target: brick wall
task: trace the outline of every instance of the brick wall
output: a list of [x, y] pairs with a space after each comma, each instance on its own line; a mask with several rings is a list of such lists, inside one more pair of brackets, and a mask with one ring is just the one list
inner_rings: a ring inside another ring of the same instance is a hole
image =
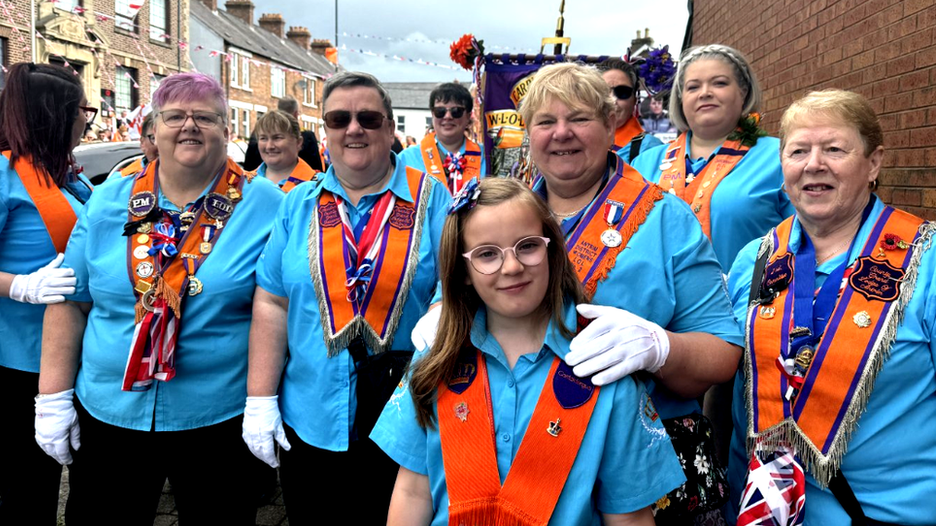
[[928, 219], [936, 219], [936, 1], [925, 0], [694, 0], [693, 45], [721, 43], [737, 48], [748, 56], [764, 91], [764, 122], [771, 135], [777, 135], [780, 115], [790, 103], [811, 90], [834, 87], [856, 91], [869, 99], [878, 114], [885, 133], [885, 161], [878, 195], [887, 202]]
[[[0, 37], [6, 39], [5, 47], [4, 65], [8, 66], [15, 63], [32, 60], [30, 32], [29, 24], [30, 20], [29, 10], [31, 5], [31, 0], [8, 0], [6, 4], [10, 17], [3, 14], [0, 18]], [[12, 24], [10, 19], [12, 16]]]

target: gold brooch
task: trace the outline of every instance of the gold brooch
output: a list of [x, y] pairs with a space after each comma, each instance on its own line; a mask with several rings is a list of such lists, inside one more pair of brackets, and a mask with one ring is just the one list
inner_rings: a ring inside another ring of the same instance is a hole
[[870, 315], [867, 311], [860, 311], [853, 316], [853, 323], [860, 328], [866, 328], [870, 326], [872, 322], [872, 319]]

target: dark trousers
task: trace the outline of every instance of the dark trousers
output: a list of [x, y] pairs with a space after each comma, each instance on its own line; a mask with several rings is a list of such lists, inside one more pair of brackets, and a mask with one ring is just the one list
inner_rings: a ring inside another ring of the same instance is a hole
[[288, 426], [284, 426], [291, 447], [290, 451], [280, 450], [280, 477], [287, 514], [291, 526], [354, 524], [364, 526], [382, 526], [386, 524], [391, 494], [399, 467], [370, 438], [351, 442], [348, 451], [337, 452], [320, 449], [307, 444]]
[[[69, 468], [70, 494], [66, 509], [66, 523], [70, 526], [92, 525], [152, 526], [161, 492], [167, 477], [172, 487], [181, 526], [222, 525], [254, 525], [256, 518], [256, 491], [252, 485], [259, 461], [248, 450], [241, 437], [242, 415], [211, 426], [186, 431], [146, 432], [117, 427], [98, 421], [76, 402], [81, 430], [81, 449], [73, 453], [74, 462]], [[116, 393], [129, 396], [133, 393]]]
[[0, 396], [3, 424], [0, 430], [0, 525], [55, 525], [62, 469], [61, 465], [46, 454], [35, 441], [34, 421], [35, 417], [34, 398], [38, 392], [38, 374], [0, 367]]

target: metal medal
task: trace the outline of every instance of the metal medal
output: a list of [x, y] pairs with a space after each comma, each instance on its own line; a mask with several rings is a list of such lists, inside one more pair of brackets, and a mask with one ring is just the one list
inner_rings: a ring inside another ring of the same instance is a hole
[[203, 285], [201, 281], [197, 277], [193, 276], [189, 276], [189, 280], [187, 288], [189, 296], [195, 296], [199, 294], [203, 291]]
[[199, 250], [202, 254], [206, 255], [210, 253], [212, 249], [212, 244], [209, 242], [202, 242], [199, 246]]
[[133, 254], [134, 258], [139, 259], [146, 259], [149, 255], [149, 247], [143, 245], [139, 245], [133, 250]]
[[136, 267], [136, 274], [141, 278], [147, 278], [153, 275], [154, 271], [154, 265], [148, 261], [144, 261], [139, 263]]
[[621, 245], [623, 240], [621, 234], [617, 230], [608, 228], [601, 235], [601, 241], [606, 247], [613, 248], [617, 247]]
[[145, 234], [140, 234], [136, 239], [137, 242], [141, 244], [145, 244], [149, 242], [150, 238], [147, 234], [143, 233]]
[[135, 193], [130, 199], [128, 206], [128, 210], [133, 216], [140, 217], [146, 216], [155, 208], [157, 200], [154, 193], [147, 191]]
[[156, 288], [151, 288], [144, 293], [141, 299], [141, 304], [146, 311], [153, 312], [155, 309], [154, 305], [156, 299], [155, 292]]
[[148, 234], [152, 231], [153, 227], [151, 222], [146, 222], [138, 225], [137, 230], [138, 233], [144, 234]]

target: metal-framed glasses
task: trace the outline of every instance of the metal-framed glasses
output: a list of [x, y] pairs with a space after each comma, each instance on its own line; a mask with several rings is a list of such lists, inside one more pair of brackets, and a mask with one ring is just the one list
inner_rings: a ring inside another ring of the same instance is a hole
[[189, 113], [183, 110], [166, 110], [158, 112], [158, 115], [164, 124], [170, 128], [181, 128], [190, 116], [196, 126], [201, 129], [208, 129], [217, 127], [222, 122], [223, 116], [217, 113], [208, 111], [197, 111]]
[[502, 267], [508, 251], [513, 252], [515, 258], [524, 266], [535, 266], [541, 263], [546, 255], [549, 238], [538, 236], [530, 236], [519, 240], [513, 247], [504, 248], [494, 245], [483, 245], [463, 254], [464, 258], [468, 259], [472, 267], [481, 274], [488, 275], [498, 272]]
[[79, 110], [83, 112], [88, 124], [92, 123], [98, 112], [98, 109], [93, 107], [87, 106], [79, 106]]

